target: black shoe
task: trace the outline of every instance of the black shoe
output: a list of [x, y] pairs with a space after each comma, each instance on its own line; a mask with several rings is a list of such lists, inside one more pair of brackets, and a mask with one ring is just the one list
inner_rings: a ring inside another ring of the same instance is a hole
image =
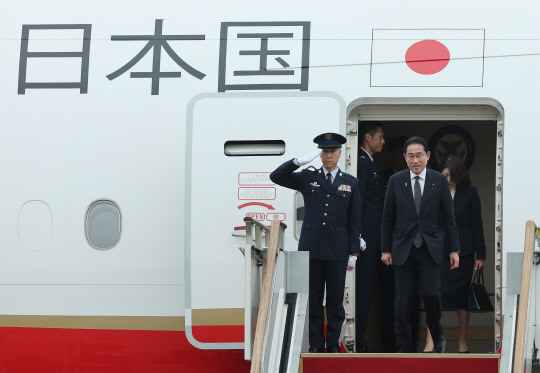
[[324, 348], [309, 348], [309, 353], [324, 353]]
[[327, 348], [327, 353], [341, 353], [341, 349], [337, 346], [329, 346], [331, 347]]
[[445, 353], [446, 351], [447, 344], [446, 340], [442, 334], [435, 345], [434, 351], [438, 353]]
[[374, 352], [370, 347], [366, 345], [367, 346], [362, 346], [357, 349], [357, 353], [372, 353]]

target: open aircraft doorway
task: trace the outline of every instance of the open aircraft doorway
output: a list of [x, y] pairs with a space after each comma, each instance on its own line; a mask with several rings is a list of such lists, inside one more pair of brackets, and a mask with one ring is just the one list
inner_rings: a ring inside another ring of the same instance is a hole
[[[381, 122], [384, 132], [385, 145], [382, 152], [374, 156], [374, 162], [383, 175], [385, 186], [389, 176], [407, 164], [399, 164], [401, 150], [395, 150], [400, 137], [422, 136], [428, 142], [431, 153], [429, 167], [441, 172], [441, 164], [448, 155], [455, 154], [462, 157], [469, 169], [472, 185], [477, 187], [482, 206], [483, 227], [486, 246], [486, 258], [484, 272], [486, 287], [496, 310], [490, 313], [471, 314], [468, 335], [471, 350], [478, 353], [494, 352], [501, 343], [502, 324], [501, 319], [501, 292], [502, 284], [501, 263], [503, 250], [502, 245], [502, 179], [503, 121], [504, 115], [502, 105], [495, 100], [486, 98], [360, 98], [349, 104], [347, 112], [347, 129], [348, 139], [347, 172], [356, 175], [359, 143], [358, 134], [358, 124], [362, 121], [373, 120]], [[373, 346], [375, 351], [382, 351], [380, 327], [380, 295], [376, 283], [365, 337]], [[445, 336], [449, 343], [449, 352], [457, 352], [459, 330], [456, 311], [443, 311], [441, 320]], [[421, 305], [418, 339], [418, 351], [423, 351], [426, 332], [425, 315]], [[354, 315], [353, 300], [346, 312]], [[355, 280], [348, 280], [346, 285], [352, 289]], [[389, 150], [391, 142], [396, 156]], [[354, 326], [346, 329], [354, 332]]]

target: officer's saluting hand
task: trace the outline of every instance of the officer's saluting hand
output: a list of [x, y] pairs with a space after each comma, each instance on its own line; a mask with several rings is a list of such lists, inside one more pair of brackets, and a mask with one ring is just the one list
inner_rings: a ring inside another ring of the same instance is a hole
[[318, 149], [300, 158], [295, 158], [295, 163], [300, 166], [302, 166], [310, 163], [321, 154], [322, 150], [323, 149]]
[[[312, 140], [319, 145], [317, 150], [305, 156], [289, 160], [277, 168], [270, 176], [271, 180], [277, 184], [301, 192], [304, 199], [305, 210], [298, 250], [310, 252], [310, 288], [309, 292], [310, 352], [324, 352], [325, 343], [324, 332], [324, 311], [322, 303], [326, 287], [326, 308], [328, 323], [326, 339], [327, 352], [340, 352], [339, 337], [345, 316], [343, 301], [346, 269], [351, 270], [355, 268], [358, 253], [362, 250], [361, 232], [362, 201], [360, 196], [358, 179], [342, 171], [337, 166], [341, 153], [341, 146], [347, 142], [344, 136], [334, 133], [324, 133]], [[319, 155], [324, 166], [319, 169], [308, 168], [295, 172], [299, 167], [310, 163]]]

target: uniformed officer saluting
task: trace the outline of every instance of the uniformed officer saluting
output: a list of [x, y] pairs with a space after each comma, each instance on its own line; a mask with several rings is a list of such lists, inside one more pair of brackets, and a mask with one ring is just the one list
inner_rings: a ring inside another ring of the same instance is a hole
[[[318, 150], [303, 157], [290, 160], [281, 165], [270, 175], [270, 179], [277, 184], [301, 192], [304, 198], [305, 212], [298, 250], [310, 252], [309, 299], [309, 332], [310, 352], [318, 353], [325, 352], [323, 297], [326, 285], [326, 312], [328, 321], [326, 339], [327, 352], [340, 352], [339, 338], [345, 315], [343, 303], [346, 269], [350, 270], [354, 269], [360, 246], [362, 206], [358, 180], [351, 175], [341, 171], [337, 166], [341, 153], [341, 145], [347, 142], [343, 136], [335, 133], [325, 133], [316, 137], [313, 141], [318, 144]], [[295, 172], [298, 168], [311, 162], [320, 154], [323, 165], [321, 169], [310, 168]]]

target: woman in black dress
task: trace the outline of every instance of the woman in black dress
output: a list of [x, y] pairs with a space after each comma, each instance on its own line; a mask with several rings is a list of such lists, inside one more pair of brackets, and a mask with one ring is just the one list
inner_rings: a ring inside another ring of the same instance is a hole
[[[460, 264], [458, 268], [451, 270], [448, 256], [445, 257], [445, 261], [441, 270], [441, 301], [443, 309], [457, 310], [457, 314], [459, 326], [459, 353], [469, 353], [467, 334], [470, 314], [467, 309], [470, 285], [474, 269], [483, 269], [486, 252], [481, 215], [481, 205], [477, 190], [471, 183], [467, 168], [460, 157], [452, 155], [443, 164], [442, 173], [447, 176], [454, 202], [454, 214], [459, 233], [460, 245]], [[425, 352], [433, 351], [433, 342], [428, 330]]]

